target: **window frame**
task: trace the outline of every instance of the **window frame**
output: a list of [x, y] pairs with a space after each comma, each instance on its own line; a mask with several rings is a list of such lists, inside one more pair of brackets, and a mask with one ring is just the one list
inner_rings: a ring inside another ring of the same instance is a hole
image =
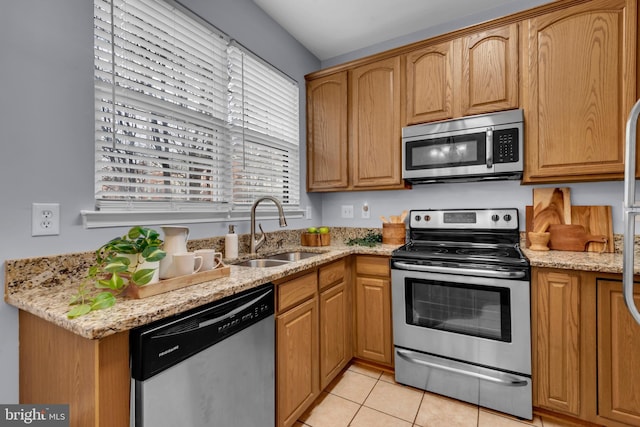
[[[174, 203], [167, 201], [156, 203], [131, 203], [124, 199], [106, 203], [98, 198], [98, 169], [96, 165], [95, 175], [96, 179], [95, 210], [82, 210], [83, 225], [87, 228], [93, 228], [123, 226], [139, 223], [150, 224], [198, 223], [249, 220], [251, 206], [246, 202], [235, 206], [231, 197], [220, 203], [213, 203], [206, 206], [187, 203]], [[172, 0], [162, 0], [166, 5], [192, 17], [200, 24], [206, 24], [213, 34], [222, 38], [227, 42], [226, 57], [228, 68], [230, 63], [229, 48], [240, 49], [243, 54], [249, 55], [265, 64], [273, 71], [287, 78], [296, 88], [295, 100], [297, 115], [295, 124], [297, 132], [295, 158], [295, 176], [297, 194], [292, 198], [296, 203], [283, 204], [289, 218], [303, 217], [304, 213], [300, 205], [301, 199], [301, 169], [302, 163], [301, 154], [300, 97], [302, 95], [299, 82], [287, 76], [275, 67], [262, 60], [256, 55], [218, 30], [209, 23], [196, 16], [190, 11]], [[228, 144], [227, 152], [231, 161], [233, 150], [231, 139], [230, 113], [231, 109], [227, 101], [227, 117], [226, 132], [229, 138], [223, 143]], [[275, 209], [267, 207], [256, 212], [261, 219], [278, 218]], [[99, 4], [114, 4], [109, 0], [94, 0], [94, 8]], [[229, 85], [224, 88], [223, 98], [230, 98]], [[98, 138], [96, 129], [96, 158], [100, 155], [97, 142]], [[224, 191], [233, 193], [233, 188], [230, 184]], [[227, 69], [226, 77], [229, 82], [232, 77]], [[229, 176], [222, 183], [226, 181], [231, 182], [233, 178]], [[96, 121], [100, 112], [96, 110]], [[98, 36], [94, 34], [95, 45]], [[97, 77], [95, 77], [96, 87], [98, 87]], [[254, 199], [263, 195], [258, 193]]]

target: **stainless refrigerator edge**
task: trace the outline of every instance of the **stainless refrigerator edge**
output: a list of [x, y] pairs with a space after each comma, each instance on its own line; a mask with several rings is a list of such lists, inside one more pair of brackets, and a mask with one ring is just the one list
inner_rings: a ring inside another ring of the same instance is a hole
[[640, 203], [636, 199], [636, 179], [635, 175], [636, 163], [636, 139], [638, 118], [640, 114], [640, 100], [638, 100], [631, 110], [626, 125], [625, 158], [624, 199], [623, 209], [624, 229], [623, 268], [623, 290], [624, 300], [626, 305], [634, 319], [640, 324], [640, 312], [635, 304], [633, 295], [634, 285], [634, 251], [635, 233], [637, 217], [640, 215]]

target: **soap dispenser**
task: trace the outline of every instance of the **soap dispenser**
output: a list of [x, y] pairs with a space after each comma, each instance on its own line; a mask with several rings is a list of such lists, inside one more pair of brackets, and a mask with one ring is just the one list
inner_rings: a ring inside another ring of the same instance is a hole
[[238, 258], [238, 236], [234, 230], [234, 225], [229, 225], [229, 230], [225, 237], [225, 258], [229, 259]]

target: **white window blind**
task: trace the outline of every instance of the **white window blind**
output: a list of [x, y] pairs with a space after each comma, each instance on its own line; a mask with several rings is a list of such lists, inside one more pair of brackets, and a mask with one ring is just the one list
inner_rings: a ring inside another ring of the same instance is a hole
[[299, 205], [299, 104], [299, 92], [297, 84], [285, 76], [275, 72], [258, 58], [232, 43], [228, 50], [229, 72], [229, 92], [230, 106], [229, 117], [232, 148], [232, 182], [234, 206], [250, 205], [257, 197], [268, 195], [278, 198], [286, 205], [293, 206]]
[[[243, 80], [244, 112], [252, 114], [237, 116], [234, 109], [237, 101], [228, 38], [181, 7], [157, 0], [94, 0], [95, 9], [96, 203], [99, 210], [190, 211], [231, 211], [234, 207], [244, 209], [257, 195], [272, 194], [291, 207], [299, 202], [298, 112], [297, 85], [254, 57], [257, 66], [247, 70], [251, 79]], [[281, 131], [284, 114], [295, 116], [295, 135], [284, 138]], [[243, 160], [239, 163], [234, 134], [244, 134]], [[281, 102], [294, 102], [294, 113], [276, 112]], [[278, 86], [283, 81], [294, 87], [295, 101], [289, 95], [281, 96], [286, 90]], [[262, 94], [256, 99], [253, 92]]]

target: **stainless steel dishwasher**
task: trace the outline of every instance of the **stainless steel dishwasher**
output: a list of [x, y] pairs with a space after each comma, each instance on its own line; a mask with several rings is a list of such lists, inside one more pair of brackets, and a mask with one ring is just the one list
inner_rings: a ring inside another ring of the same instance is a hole
[[275, 426], [275, 354], [274, 289], [271, 283], [170, 318], [132, 330], [130, 336], [132, 377], [131, 414], [131, 426], [140, 427], [202, 427], [206, 426], [221, 427]]

